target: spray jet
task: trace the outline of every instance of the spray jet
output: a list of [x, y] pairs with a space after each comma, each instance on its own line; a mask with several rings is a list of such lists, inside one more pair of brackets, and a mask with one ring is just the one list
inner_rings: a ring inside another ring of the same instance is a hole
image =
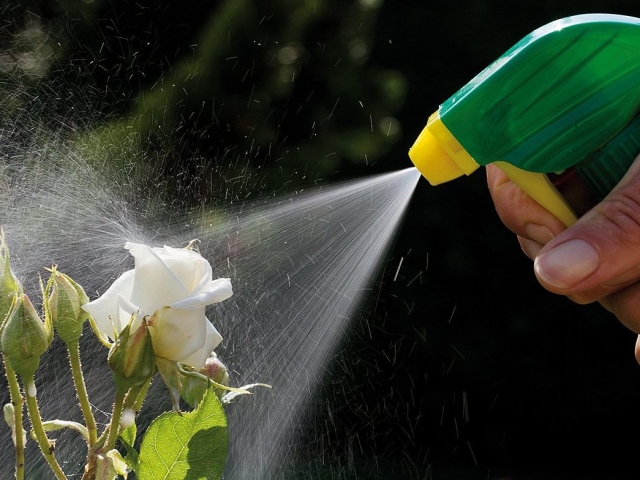
[[585, 14], [560, 19], [537, 29], [524, 38], [442, 104], [432, 116], [408, 154], [415, 166], [432, 185], [449, 181], [492, 163], [505, 171], [509, 178], [541, 205], [570, 227], [577, 219], [576, 212], [556, 187], [558, 180], [569, 175], [580, 179], [597, 200], [602, 199], [620, 180], [640, 151], [640, 18], [608, 14]]

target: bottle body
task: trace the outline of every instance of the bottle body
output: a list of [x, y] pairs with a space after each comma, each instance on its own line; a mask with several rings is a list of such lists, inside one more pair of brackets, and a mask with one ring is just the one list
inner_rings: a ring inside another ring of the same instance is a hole
[[[413, 162], [431, 183], [436, 184], [469, 173], [479, 166], [494, 163], [505, 166], [519, 177], [518, 184], [534, 197], [549, 196], [548, 192], [538, 195], [539, 186], [528, 188], [529, 176], [522, 176], [518, 171], [540, 174], [558, 173], [574, 167], [600, 198], [619, 181], [639, 151], [631, 151], [640, 140], [640, 118], [635, 129], [628, 128], [640, 110], [640, 18], [607, 14], [588, 14], [569, 17], [548, 24], [529, 34], [442, 104], [410, 151]], [[630, 135], [637, 135], [637, 141], [622, 143], [621, 148], [610, 148], [606, 156], [598, 153], [620, 135]]]
[[556, 21], [531, 33], [444, 103], [439, 110], [442, 121], [480, 166], [499, 160], [531, 172], [556, 172], [568, 168], [605, 144], [627, 125], [634, 116], [640, 104], [640, 19], [605, 14], [578, 16]]

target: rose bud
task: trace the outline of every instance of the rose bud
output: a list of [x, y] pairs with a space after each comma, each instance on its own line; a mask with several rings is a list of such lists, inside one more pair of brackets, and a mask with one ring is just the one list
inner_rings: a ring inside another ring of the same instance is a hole
[[118, 388], [124, 390], [141, 385], [156, 373], [156, 365], [151, 338], [146, 321], [142, 321], [136, 329], [131, 333], [132, 326], [136, 318], [134, 314], [129, 323], [117, 336], [108, 356], [108, 363], [113, 372], [115, 382]]
[[18, 283], [11, 269], [9, 251], [5, 241], [3, 232], [0, 230], [0, 326], [8, 315], [18, 291]]
[[46, 289], [51, 292], [48, 297], [44, 293], [45, 303], [45, 310], [51, 317], [53, 327], [60, 337], [66, 344], [70, 343], [77, 342], [82, 334], [83, 325], [89, 314], [80, 307], [89, 302], [89, 300], [83, 288], [66, 275], [59, 272], [54, 268], [51, 269], [51, 276]]
[[207, 359], [204, 366], [200, 369], [200, 373], [206, 376], [216, 383], [226, 386], [229, 386], [229, 376], [227, 367], [224, 364], [219, 358], [215, 352], [212, 352], [210, 356]]
[[6, 321], [2, 332], [1, 343], [3, 353], [13, 369], [24, 379], [32, 379], [38, 367], [41, 355], [49, 348], [53, 337], [53, 330], [49, 321], [45, 317], [45, 322], [42, 321], [26, 294], [19, 294], [17, 298], [13, 309]]
[[[195, 408], [201, 400], [209, 385], [205, 378], [198, 378], [194, 376], [185, 376], [182, 382], [182, 388], [180, 392], [181, 397], [190, 405]], [[205, 365], [197, 372], [207, 377], [217, 384], [225, 386], [229, 386], [229, 376], [227, 367], [220, 361], [216, 353], [212, 352], [205, 362]], [[217, 388], [213, 385], [216, 394], [220, 400], [224, 392], [221, 388]]]

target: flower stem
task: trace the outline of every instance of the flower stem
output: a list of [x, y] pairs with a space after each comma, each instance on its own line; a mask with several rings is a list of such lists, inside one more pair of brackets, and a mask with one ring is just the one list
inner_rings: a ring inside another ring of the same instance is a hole
[[11, 402], [14, 408], [15, 456], [15, 476], [16, 480], [24, 480], [25, 468], [25, 442], [23, 426], [23, 406], [24, 400], [21, 393], [16, 373], [12, 368], [9, 362], [4, 357], [5, 372], [9, 387]]
[[97, 456], [114, 449], [119, 433], [122, 415], [125, 405], [125, 401], [128, 389], [117, 388], [110, 422], [96, 441], [93, 446], [89, 451], [87, 462], [82, 480], [93, 480], [96, 478]]
[[65, 480], [67, 479], [53, 452], [53, 447], [48, 438], [45, 431], [36, 398], [35, 391], [34, 378], [32, 374], [30, 377], [23, 377], [23, 382], [25, 386], [27, 409], [31, 423], [37, 442], [44, 457], [55, 476], [57, 480]]
[[66, 345], [69, 353], [69, 359], [78, 399], [85, 421], [88, 432], [89, 451], [97, 443], [97, 426], [92, 411], [90, 402], [88, 396], [81, 366], [79, 343], [77, 341]]
[[142, 386], [134, 387], [130, 389], [126, 397], [125, 402], [125, 408], [133, 409], [136, 413], [140, 410], [145, 399], [152, 380], [150, 377]]
[[114, 448], [119, 432], [121, 419], [123, 411], [125, 397], [128, 390], [117, 388], [116, 393], [109, 429], [109, 433], [104, 451], [109, 451]]

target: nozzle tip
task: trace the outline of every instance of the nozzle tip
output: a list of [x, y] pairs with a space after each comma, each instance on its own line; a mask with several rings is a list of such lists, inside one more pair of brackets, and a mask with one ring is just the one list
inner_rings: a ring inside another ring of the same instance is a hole
[[443, 147], [440, 141], [425, 127], [409, 151], [409, 156], [416, 167], [431, 185], [437, 185], [454, 179], [459, 177], [465, 173], [455, 161]]

